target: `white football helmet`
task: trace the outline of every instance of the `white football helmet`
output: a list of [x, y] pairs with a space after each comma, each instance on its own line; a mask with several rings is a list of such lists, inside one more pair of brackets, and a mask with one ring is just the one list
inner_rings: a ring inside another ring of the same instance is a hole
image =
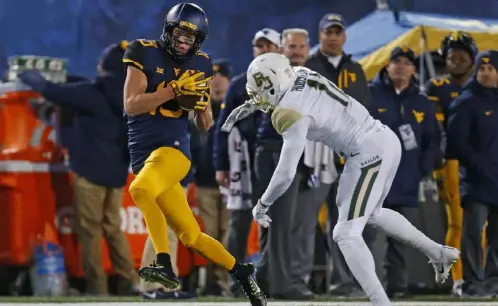
[[296, 79], [296, 74], [290, 63], [289, 59], [283, 55], [276, 53], [265, 53], [255, 58], [251, 63], [247, 71], [247, 80], [246, 89], [248, 94], [251, 99], [251, 103], [264, 112], [268, 112], [278, 104], [280, 98], [293, 86]]

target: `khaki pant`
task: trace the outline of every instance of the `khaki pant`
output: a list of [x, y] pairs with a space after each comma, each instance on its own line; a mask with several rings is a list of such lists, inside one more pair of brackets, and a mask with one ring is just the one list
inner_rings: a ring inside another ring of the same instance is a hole
[[123, 192], [122, 188], [108, 188], [94, 184], [82, 177], [74, 174], [75, 180], [74, 192], [76, 208], [76, 220], [75, 229], [81, 244], [83, 269], [85, 274], [86, 284], [86, 293], [94, 295], [102, 295], [108, 293], [107, 284], [107, 277], [102, 265], [102, 252], [101, 248], [102, 236], [105, 238], [109, 251], [109, 255], [114, 271], [132, 286], [138, 278], [132, 262], [130, 247], [127, 238], [120, 228], [121, 224], [120, 210], [122, 205]]
[[[196, 192], [196, 198], [199, 210], [199, 214], [204, 224], [204, 233], [226, 245], [228, 222], [228, 212], [226, 206], [222, 201], [222, 198], [218, 188], [207, 188], [197, 187]], [[227, 290], [228, 275], [225, 269], [214, 265], [213, 263], [209, 262], [207, 269], [207, 279], [206, 286], [208, 289], [216, 284], [223, 290]]]

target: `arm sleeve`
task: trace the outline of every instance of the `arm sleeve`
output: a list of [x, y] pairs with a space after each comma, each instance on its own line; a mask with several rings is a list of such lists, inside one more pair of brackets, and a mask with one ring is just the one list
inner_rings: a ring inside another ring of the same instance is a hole
[[102, 107], [102, 102], [103, 97], [101, 92], [93, 82], [83, 81], [84, 82], [73, 83], [55, 84], [49, 82], [40, 93], [46, 99], [59, 106], [63, 106], [86, 112], [95, 112], [96, 108]]
[[226, 96], [224, 101], [221, 105], [221, 110], [216, 122], [215, 129], [215, 135], [213, 153], [213, 157], [216, 171], [229, 171], [228, 142], [228, 133], [220, 130], [226, 120], [230, 114], [237, 106], [237, 97], [238, 89], [237, 82], [232, 82], [229, 88]]
[[451, 105], [449, 109], [449, 118], [447, 126], [447, 151], [448, 159], [458, 159], [465, 167], [471, 167], [476, 170], [480, 170], [480, 158], [478, 154], [469, 143], [469, 139], [472, 120], [472, 111], [470, 108], [472, 101], [465, 99], [456, 99]]
[[423, 175], [427, 175], [435, 168], [437, 159], [441, 156], [441, 132], [438, 125], [433, 108], [429, 101], [425, 101], [427, 102], [426, 113], [424, 116], [424, 129], [422, 145], [421, 168]]
[[261, 198], [261, 203], [265, 205], [271, 205], [288, 189], [294, 179], [299, 161], [304, 150], [308, 129], [312, 119], [306, 116], [293, 123], [293, 124], [282, 133], [283, 140], [283, 144], [279, 160], [268, 187]]

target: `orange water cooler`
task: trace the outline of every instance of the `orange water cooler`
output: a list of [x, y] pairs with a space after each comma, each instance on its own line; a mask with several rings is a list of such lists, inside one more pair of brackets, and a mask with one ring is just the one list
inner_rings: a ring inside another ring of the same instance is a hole
[[[81, 265], [81, 253], [77, 238], [72, 227], [74, 212], [72, 190], [72, 177], [64, 163], [64, 151], [57, 146], [55, 131], [47, 124], [37, 118], [30, 105], [29, 100], [39, 98], [38, 94], [14, 83], [0, 84], [0, 202], [2, 209], [0, 216], [0, 264], [24, 266], [29, 264], [36, 239], [45, 232], [47, 225], [57, 230], [59, 242], [63, 248], [67, 271], [70, 276], [83, 276]], [[139, 267], [141, 256], [147, 233], [141, 213], [132, 201], [126, 189], [132, 178], [131, 174], [126, 185], [121, 215], [122, 219], [122, 228], [129, 240], [135, 266]], [[112, 268], [107, 253], [107, 249], [103, 240], [103, 264], [106, 271], [111, 274]]]

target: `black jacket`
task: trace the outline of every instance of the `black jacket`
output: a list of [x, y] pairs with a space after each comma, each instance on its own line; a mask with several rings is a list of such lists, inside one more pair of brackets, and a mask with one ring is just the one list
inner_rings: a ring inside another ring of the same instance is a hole
[[[222, 126], [232, 111], [237, 107], [246, 102], [249, 98], [245, 88], [247, 80], [246, 74], [245, 72], [232, 79], [227, 94], [223, 103], [222, 102], [220, 113], [217, 119], [214, 134], [214, 140], [213, 157], [215, 170], [220, 171], [229, 171], [230, 167], [229, 163], [228, 148], [228, 137], [229, 133], [221, 131]], [[261, 112], [259, 110], [247, 118], [236, 123], [236, 125], [239, 129], [244, 139], [248, 142], [251, 157], [252, 159], [255, 147], [257, 130], [260, 124]]]
[[68, 150], [71, 170], [94, 184], [109, 187], [121, 187], [125, 185], [128, 176], [129, 160], [129, 153], [127, 147], [127, 128], [126, 123], [122, 116], [123, 110], [123, 94], [124, 74], [111, 74], [104, 76], [99, 76], [94, 80], [63, 84], [55, 84], [42, 79], [29, 81], [23, 81], [40, 93], [45, 98], [55, 104], [73, 110], [73, 120], [71, 130], [71, 137], [65, 137]]
[[474, 77], [463, 89], [459, 97], [451, 103], [449, 110], [449, 118], [447, 128], [447, 158], [456, 159], [460, 162], [461, 170], [461, 194], [463, 202], [474, 201], [485, 204], [498, 206], [498, 89], [484, 87], [477, 82]]
[[[193, 171], [196, 185], [200, 187], [213, 188], [219, 188], [215, 178], [215, 164], [213, 160], [213, 156], [215, 132], [214, 128], [209, 129], [207, 133], [202, 133], [193, 126], [191, 124], [190, 129], [191, 141], [190, 141], [192, 160], [192, 166], [191, 171]], [[216, 101], [211, 101], [213, 120], [216, 121], [220, 113], [221, 102]]]
[[365, 106], [366, 106], [370, 103], [371, 99], [365, 74], [360, 64], [359, 64], [351, 59], [351, 55], [344, 53], [340, 62], [337, 68], [328, 61], [327, 57], [322, 54], [319, 49], [315, 53], [310, 56], [305, 65], [308, 68], [314, 70], [333, 82], [347, 94], [349, 95]]
[[419, 186], [421, 179], [433, 171], [440, 151], [440, 131], [431, 102], [419, 90], [418, 86], [413, 81], [409, 87], [399, 94], [396, 93], [384, 69], [369, 87], [372, 95], [372, 101], [369, 107], [371, 115], [392, 129], [397, 135], [401, 142], [400, 127], [409, 124], [413, 132], [417, 143], [417, 147], [407, 151], [403, 145], [401, 161], [390, 191], [385, 201], [385, 207], [402, 206], [417, 206]]

